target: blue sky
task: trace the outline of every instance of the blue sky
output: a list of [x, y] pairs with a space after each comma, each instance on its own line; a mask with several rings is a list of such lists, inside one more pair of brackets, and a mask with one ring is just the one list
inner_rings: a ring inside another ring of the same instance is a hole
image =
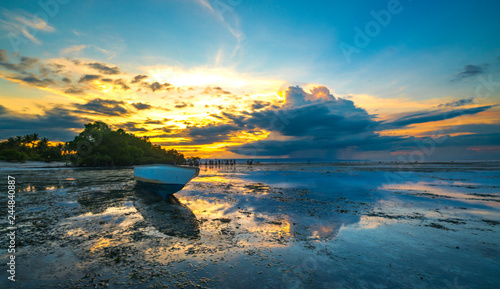
[[[317, 95], [308, 91], [315, 86], [327, 87], [334, 98], [348, 99], [379, 123], [397, 119], [402, 115], [445, 108], [444, 104], [465, 99], [475, 100], [460, 106], [467, 108], [487, 106], [491, 108], [463, 119], [466, 124], [498, 124], [499, 85], [485, 87], [484, 83], [500, 81], [500, 15], [497, 1], [393, 1], [311, 1], [306, 3], [299, 1], [194, 0], [184, 1], [54, 1], [5, 1], [1, 3], [0, 49], [4, 49], [7, 63], [20, 63], [22, 57], [36, 58], [38, 62], [16, 70], [7, 64], [2, 66], [1, 95], [4, 108], [15, 101], [20, 107], [8, 107], [11, 118], [31, 117], [35, 120], [63, 103], [84, 104], [96, 99], [122, 101], [124, 106], [134, 102], [148, 103], [157, 108], [184, 106], [182, 111], [169, 110], [163, 119], [176, 119], [179, 123], [164, 123], [165, 127], [189, 128], [218, 125], [213, 120], [195, 118], [205, 114], [222, 115], [225, 109], [212, 110], [190, 104], [210, 103], [215, 109], [217, 101], [224, 104], [235, 114], [250, 111], [251, 101], [266, 101], [279, 106], [287, 102], [280, 98], [293, 94], [289, 86], [300, 86], [311, 98]], [[260, 136], [247, 136], [257, 131], [231, 130], [224, 140], [216, 145], [189, 149], [190, 133], [181, 137], [185, 152], [220, 151], [232, 140], [240, 145], [257, 140], [289, 141], [299, 136], [288, 136], [259, 127]], [[120, 69], [113, 80], [122, 79], [131, 89], [104, 86], [111, 81], [102, 74], [95, 84], [79, 81], [83, 75], [93, 73], [80, 63], [99, 63]], [[58, 63], [67, 69], [64, 73], [73, 82], [59, 83], [55, 81], [26, 81], [26, 75], [44, 78], [35, 65]], [[419, 124], [397, 131], [378, 128], [373, 131], [382, 136], [429, 137], [430, 122], [426, 132], [425, 125]], [[148, 95], [143, 88], [155, 82], [167, 82], [178, 90], [168, 89], [170, 102], [152, 90]], [[135, 128], [140, 129], [140, 119], [162, 118], [159, 110], [151, 113], [134, 114]], [[221, 87], [235, 97], [203, 94], [209, 87]], [[133, 75], [148, 75], [142, 88], [131, 86]], [[367, 153], [360, 148], [361, 153], [351, 156], [382, 157], [382, 153]], [[125, 120], [99, 115], [106, 120], [117, 125]], [[180, 138], [157, 139], [163, 145], [172, 144]], [[83, 114], [80, 110], [82, 121], [97, 118], [95, 113]], [[367, 46], [356, 45], [361, 30]], [[491, 144], [485, 144], [489, 153], [499, 153]], [[68, 95], [69, 87], [86, 93]], [[346, 58], [345, 46], [357, 50]], [[220, 125], [231, 125], [230, 120], [220, 118]], [[334, 151], [324, 155], [345, 155], [345, 152]], [[77, 132], [78, 128], [68, 128], [68, 136]], [[383, 26], [374, 14], [383, 15]], [[12, 46], [12, 39], [23, 42]], [[497, 127], [492, 127], [491, 133], [498, 133]], [[482, 150], [468, 149], [469, 154]], [[191, 98], [190, 90], [199, 94]], [[157, 129], [145, 126], [146, 131]], [[8, 136], [5, 130], [0, 139]], [[198, 99], [199, 95], [208, 95], [203, 99]], [[57, 4], [48, 6], [39, 3]]]

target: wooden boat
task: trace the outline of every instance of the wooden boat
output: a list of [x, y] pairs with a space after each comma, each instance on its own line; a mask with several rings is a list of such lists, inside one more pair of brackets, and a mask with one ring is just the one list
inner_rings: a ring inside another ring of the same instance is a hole
[[151, 165], [134, 166], [134, 177], [136, 180], [138, 185], [146, 189], [154, 192], [165, 197], [173, 194], [181, 190], [188, 182], [199, 174], [199, 168], [195, 167], [180, 166], [164, 164], [155, 164]]

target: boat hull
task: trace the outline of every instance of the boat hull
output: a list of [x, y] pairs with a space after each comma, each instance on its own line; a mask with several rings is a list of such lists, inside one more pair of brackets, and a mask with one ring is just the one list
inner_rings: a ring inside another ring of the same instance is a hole
[[181, 184], [162, 184], [145, 182], [137, 180], [136, 183], [139, 188], [148, 191], [155, 193], [164, 197], [166, 197], [172, 195], [181, 190], [182, 190], [185, 185]]
[[193, 178], [197, 176], [199, 172], [199, 168], [191, 167], [186, 167], [170, 165], [146, 165], [144, 166], [138, 166], [134, 167], [134, 177], [140, 187], [164, 196], [171, 195], [179, 191]]

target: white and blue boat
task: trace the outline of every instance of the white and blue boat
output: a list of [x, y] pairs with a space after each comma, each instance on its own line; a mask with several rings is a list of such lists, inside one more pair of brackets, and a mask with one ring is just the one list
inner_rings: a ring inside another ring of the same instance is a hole
[[199, 167], [194, 167], [180, 166], [164, 164], [154, 164], [152, 165], [143, 165], [134, 167], [134, 177], [137, 181], [137, 185], [146, 189], [154, 192], [165, 197], [173, 194], [181, 190], [188, 182], [199, 174]]

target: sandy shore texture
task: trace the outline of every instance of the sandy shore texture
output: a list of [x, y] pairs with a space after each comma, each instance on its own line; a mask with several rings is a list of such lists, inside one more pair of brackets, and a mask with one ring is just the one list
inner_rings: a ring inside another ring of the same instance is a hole
[[[200, 175], [172, 198], [164, 199], [135, 188], [132, 169], [94, 169], [3, 167], [1, 189], [4, 193], [0, 203], [1, 234], [0, 242], [1, 256], [0, 288], [495, 288], [500, 282], [500, 162], [460, 163], [396, 164], [362, 163], [241, 165], [217, 168], [202, 167]], [[16, 177], [16, 282], [9, 281], [5, 265], [8, 261], [7, 196], [7, 174]]]

